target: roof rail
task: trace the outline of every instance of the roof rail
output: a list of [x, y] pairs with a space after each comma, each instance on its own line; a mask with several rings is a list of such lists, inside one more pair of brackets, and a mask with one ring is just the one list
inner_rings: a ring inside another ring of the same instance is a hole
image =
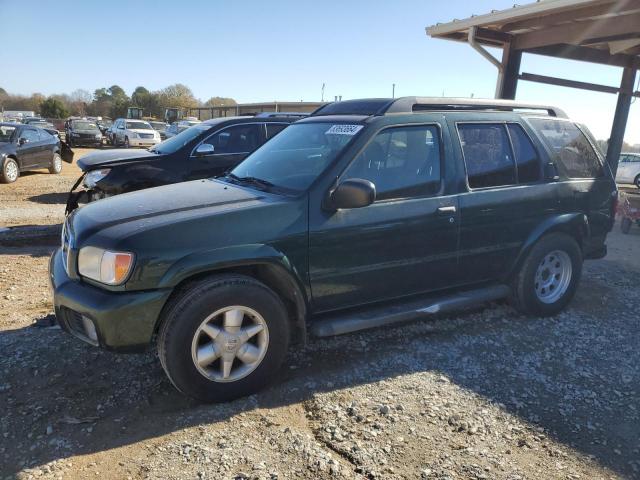
[[437, 111], [448, 110], [484, 110], [513, 111], [522, 110], [543, 111], [552, 116], [562, 118], [567, 118], [566, 113], [559, 108], [547, 105], [543, 105], [519, 102], [511, 100], [493, 99], [457, 98], [433, 97], [401, 97], [396, 100], [386, 109], [384, 113], [404, 113], [429, 110]]
[[550, 116], [561, 118], [568, 118], [563, 110], [552, 106], [517, 102], [512, 100], [492, 99], [457, 98], [435, 97], [402, 97], [397, 99], [379, 98], [356, 100], [349, 100], [330, 103], [322, 106], [313, 112], [310, 116], [329, 115], [382, 115], [394, 113], [410, 113], [420, 111], [466, 111], [470, 110], [485, 111], [517, 111], [521, 110], [545, 113]]

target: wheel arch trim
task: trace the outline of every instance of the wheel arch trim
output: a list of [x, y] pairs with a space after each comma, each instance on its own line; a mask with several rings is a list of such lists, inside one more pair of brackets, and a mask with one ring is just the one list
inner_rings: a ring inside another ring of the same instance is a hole
[[584, 239], [589, 238], [591, 231], [588, 218], [584, 213], [577, 212], [557, 215], [547, 219], [536, 227], [530, 234], [522, 246], [514, 263], [508, 274], [508, 279], [517, 273], [529, 252], [532, 248], [544, 235], [555, 232], [568, 234], [578, 242], [581, 251], [583, 247]]
[[309, 306], [309, 296], [300, 272], [285, 254], [268, 245], [260, 244], [253, 244], [202, 251], [190, 254], [178, 260], [168, 269], [158, 283], [158, 288], [168, 288], [178, 293], [181, 286], [191, 281], [195, 281], [201, 278], [217, 274], [238, 273], [253, 277], [264, 283], [285, 300], [289, 301], [293, 307], [293, 325], [300, 340], [306, 341], [307, 322]]

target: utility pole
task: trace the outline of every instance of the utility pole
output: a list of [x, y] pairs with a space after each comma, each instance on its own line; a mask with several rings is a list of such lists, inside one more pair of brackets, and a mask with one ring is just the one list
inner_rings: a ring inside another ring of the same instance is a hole
[[392, 98], [395, 98], [395, 83], [393, 83], [392, 86]]
[[321, 102], [324, 102], [325, 83], [322, 84], [321, 95]]

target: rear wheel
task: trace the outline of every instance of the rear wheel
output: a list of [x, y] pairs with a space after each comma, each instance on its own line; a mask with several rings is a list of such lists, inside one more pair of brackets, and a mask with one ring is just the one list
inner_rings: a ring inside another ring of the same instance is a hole
[[7, 158], [4, 163], [0, 177], [1, 183], [12, 183], [16, 181], [19, 176], [19, 168], [17, 163], [15, 159], [11, 158]]
[[630, 231], [632, 224], [632, 220], [627, 217], [623, 217], [621, 220], [621, 232], [624, 234], [628, 234]]
[[59, 154], [58, 153], [54, 153], [54, 155], [51, 164], [49, 168], [49, 172], [52, 174], [60, 174], [62, 170], [62, 160]]
[[170, 380], [178, 390], [185, 394], [205, 402], [225, 401], [254, 393], [268, 383], [277, 372], [285, 357], [289, 340], [289, 323], [286, 309], [278, 296], [263, 284], [249, 277], [237, 275], [225, 275], [211, 278], [195, 284], [174, 299], [166, 311], [158, 339], [158, 351], [161, 363]]
[[574, 296], [580, 279], [582, 267], [582, 252], [576, 241], [568, 235], [560, 233], [552, 233], [541, 238], [532, 248], [513, 281], [511, 303], [515, 308], [523, 313], [532, 315], [545, 316], [555, 315], [564, 309]]

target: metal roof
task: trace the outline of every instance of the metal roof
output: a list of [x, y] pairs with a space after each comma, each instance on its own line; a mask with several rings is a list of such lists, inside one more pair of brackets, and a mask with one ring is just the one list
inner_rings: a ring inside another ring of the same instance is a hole
[[476, 28], [475, 37], [480, 45], [501, 47], [509, 42], [512, 48], [526, 52], [633, 68], [640, 68], [640, 0], [541, 0], [537, 2], [480, 15], [427, 27], [426, 33], [434, 38], [467, 41], [470, 29]]

